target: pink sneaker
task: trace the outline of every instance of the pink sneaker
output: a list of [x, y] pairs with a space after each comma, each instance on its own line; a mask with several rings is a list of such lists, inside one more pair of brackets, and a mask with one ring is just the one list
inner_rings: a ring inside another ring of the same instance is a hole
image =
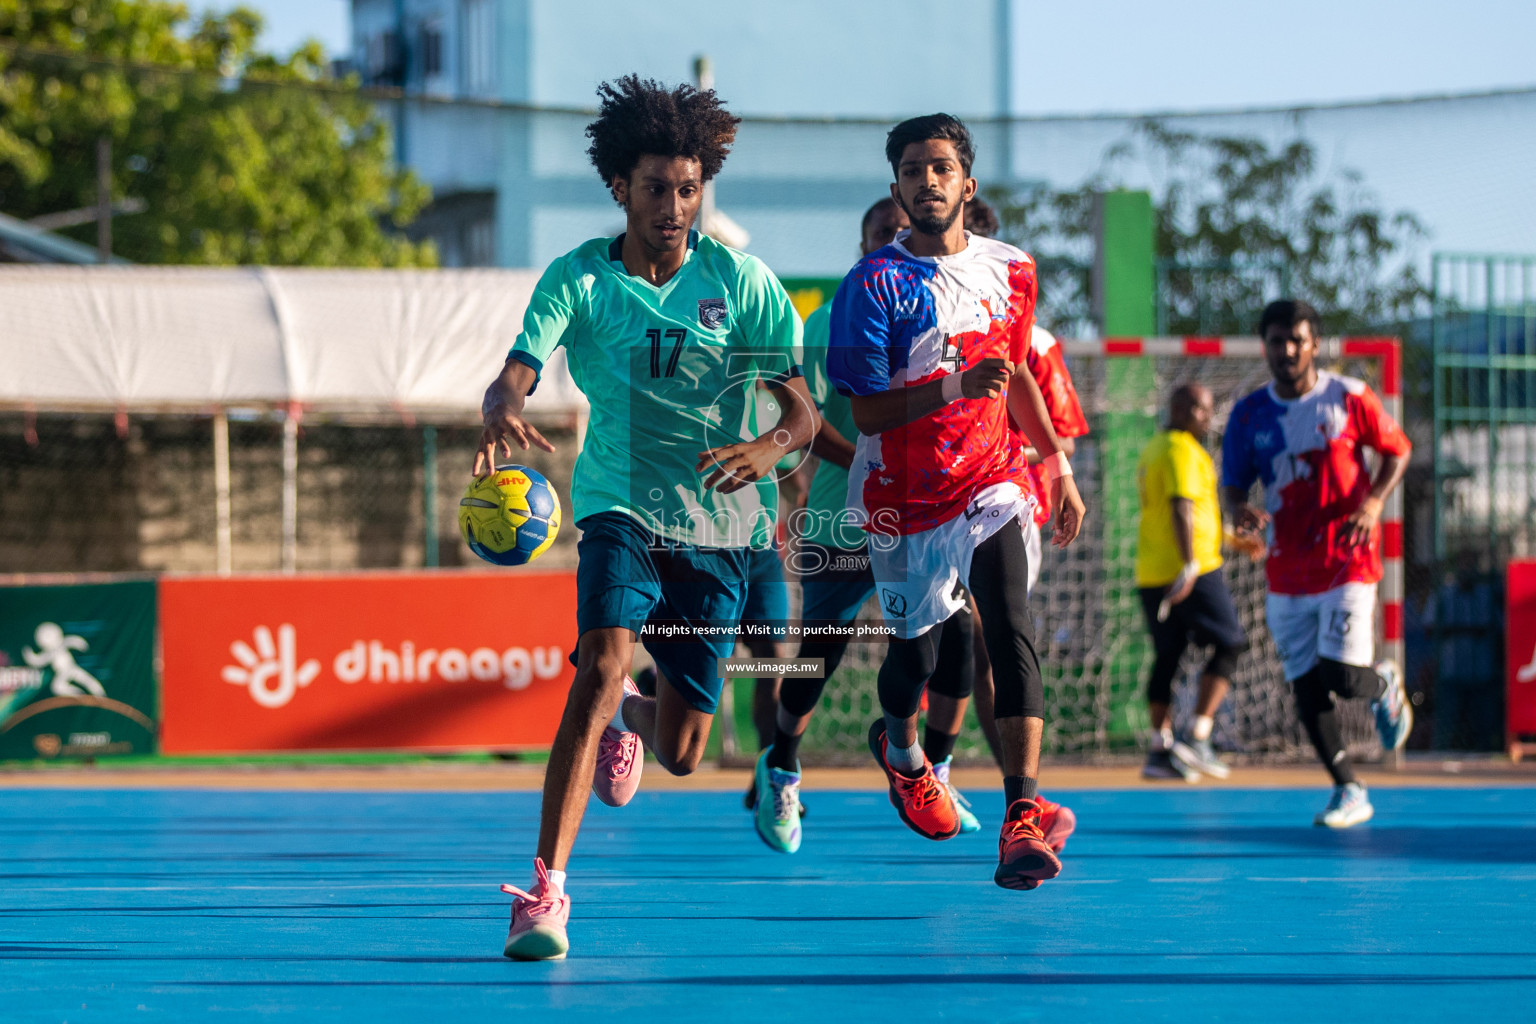
[[556, 960], [565, 958], [568, 950], [567, 925], [572, 901], [551, 880], [542, 859], [534, 860], [536, 880], [534, 894], [503, 883], [501, 890], [516, 897], [512, 906], [510, 927], [504, 947], [504, 956], [518, 960]]
[[[632, 732], [621, 732], [609, 726], [604, 729], [599, 741], [592, 790], [599, 800], [611, 806], [622, 806], [628, 803], [638, 789], [643, 767], [643, 747], [639, 735]], [[640, 691], [631, 678], [625, 677], [623, 696], [640, 695]]]

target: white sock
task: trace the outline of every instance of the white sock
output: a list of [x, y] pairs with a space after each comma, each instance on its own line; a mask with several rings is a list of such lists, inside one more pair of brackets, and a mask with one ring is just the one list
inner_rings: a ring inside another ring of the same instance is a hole
[[565, 892], [566, 879], [567, 873], [563, 870], [550, 870], [548, 873], [550, 881], [562, 894]]
[[921, 770], [923, 763], [923, 755], [920, 743], [914, 742], [910, 747], [902, 748], [896, 747], [887, 736], [886, 745], [886, 758], [891, 767], [907, 772], [915, 772]]
[[1213, 730], [1214, 720], [1212, 716], [1195, 716], [1192, 728], [1192, 738], [1197, 741], [1205, 741], [1209, 739]]
[[1153, 752], [1164, 752], [1170, 750], [1174, 742], [1174, 737], [1171, 727], [1166, 727], [1161, 730], [1154, 730], [1151, 735], [1150, 748]]
[[627, 693], [621, 699], [619, 706], [610, 722], [609, 727], [620, 732], [632, 732], [625, 722], [623, 716], [623, 712], [624, 704], [631, 695]]

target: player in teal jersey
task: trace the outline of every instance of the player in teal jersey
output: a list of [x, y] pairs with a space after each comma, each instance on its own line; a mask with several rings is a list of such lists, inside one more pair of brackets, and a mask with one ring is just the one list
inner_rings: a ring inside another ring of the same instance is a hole
[[[624, 235], [589, 241], [551, 264], [537, 286], [504, 368], [487, 390], [476, 474], [528, 447], [554, 448], [523, 415], [524, 402], [556, 347], [564, 346], [573, 379], [590, 401], [591, 416], [572, 484], [573, 518], [582, 532], [579, 544], [576, 672], [546, 771], [534, 882], [529, 892], [503, 885], [515, 898], [504, 954], [519, 960], [565, 957], [570, 904], [563, 873], [586, 807], [588, 787], [608, 804], [623, 804], [635, 793], [645, 746], [673, 774], [691, 773], [702, 757], [721, 687], [717, 659], [729, 656], [741, 613], [749, 551], [772, 540], [778, 503], [772, 486], [760, 484], [786, 454], [810, 443], [818, 420], [797, 364], [800, 324], [786, 292], [761, 262], [693, 232], [705, 185], [722, 166], [738, 124], [710, 90], [672, 89], [630, 76], [600, 87], [601, 111], [587, 130], [593, 164], [627, 215]], [[628, 677], [635, 644], [644, 637], [663, 677], [654, 699], [641, 696]], [[783, 415], [762, 437], [748, 432], [750, 399], [759, 379], [773, 389]]]

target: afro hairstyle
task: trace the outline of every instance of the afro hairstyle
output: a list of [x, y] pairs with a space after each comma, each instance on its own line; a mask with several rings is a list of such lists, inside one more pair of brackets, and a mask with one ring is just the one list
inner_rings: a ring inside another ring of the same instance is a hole
[[628, 75], [598, 87], [600, 106], [598, 117], [585, 128], [591, 143], [587, 153], [605, 185], [611, 186], [615, 178], [628, 178], [644, 155], [698, 158], [705, 182], [718, 174], [735, 138], [740, 119], [728, 113], [713, 90], [700, 91], [686, 84], [670, 90], [653, 80]]

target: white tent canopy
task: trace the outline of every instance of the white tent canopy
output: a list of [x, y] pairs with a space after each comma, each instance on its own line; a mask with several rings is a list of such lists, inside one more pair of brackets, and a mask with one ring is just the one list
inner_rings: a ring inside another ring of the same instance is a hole
[[[538, 276], [534, 272], [501, 270], [357, 270], [242, 268], [25, 266], [0, 270], [0, 406], [50, 409], [172, 410], [257, 405], [340, 411], [394, 409], [422, 414], [477, 414], [484, 386], [501, 367]], [[561, 355], [552, 360], [528, 406], [531, 413], [579, 413], [586, 403], [572, 383]]]

